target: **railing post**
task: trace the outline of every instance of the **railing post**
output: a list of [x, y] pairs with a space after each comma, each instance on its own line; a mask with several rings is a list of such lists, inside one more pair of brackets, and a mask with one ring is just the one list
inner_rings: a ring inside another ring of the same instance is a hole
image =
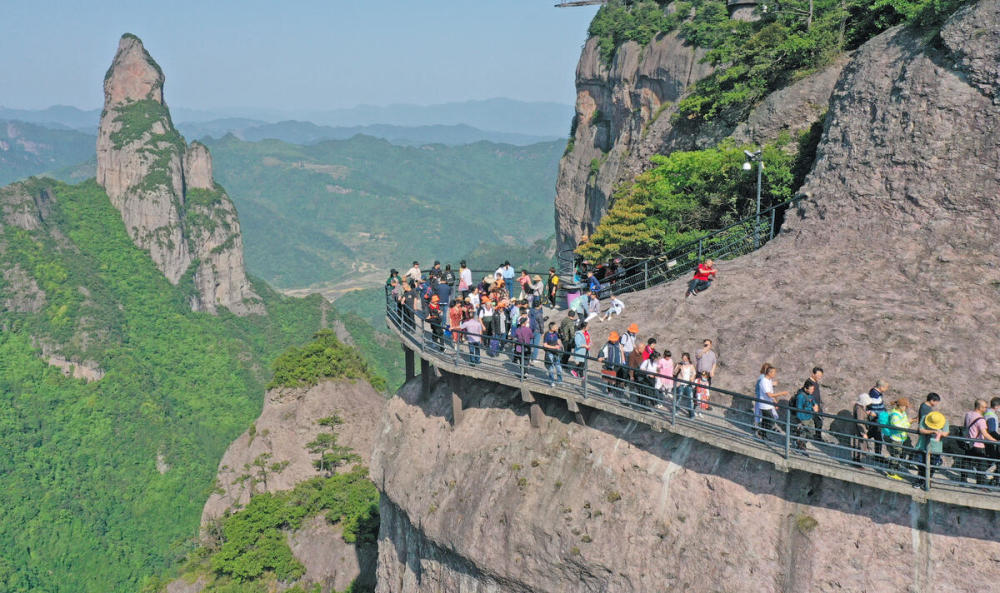
[[[423, 317], [419, 317], [420, 321], [419, 329], [417, 333], [418, 339], [420, 346], [421, 352], [425, 352], [425, 343], [424, 345], [425, 338], [424, 321]], [[419, 318], [414, 311], [414, 319]]]
[[588, 358], [585, 357], [583, 366], [582, 370], [583, 392], [583, 397], [586, 398], [588, 397], [588, 385], [587, 376], [588, 362]]
[[647, 260], [645, 261], [644, 262], [644, 289], [648, 289], [648, 260]]
[[930, 443], [928, 439], [928, 445], [925, 452], [924, 479], [924, 489], [928, 492], [931, 488], [931, 462]]
[[790, 455], [791, 437], [790, 431], [791, 425], [791, 407], [785, 409], [786, 412], [785, 417], [785, 448], [784, 455], [785, 459], [788, 459]]
[[698, 242], [698, 259], [699, 263], [702, 259], [703, 253], [703, 239], [699, 239]]
[[771, 218], [769, 236], [769, 240], [774, 238], [774, 227], [775, 225], [776, 209], [772, 207], [771, 212]]
[[676, 389], [676, 383], [672, 386], [675, 392], [671, 397], [671, 417], [670, 421], [672, 426], [674, 426], [676, 421], [676, 404], [677, 400]]

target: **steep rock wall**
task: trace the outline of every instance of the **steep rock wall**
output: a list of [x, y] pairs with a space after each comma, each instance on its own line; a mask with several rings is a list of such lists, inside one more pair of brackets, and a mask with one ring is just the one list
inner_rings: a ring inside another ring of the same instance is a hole
[[378, 591], [398, 593], [441, 591], [465, 593], [596, 591], [608, 592], [665, 591], [752, 593], [786, 591], [973, 592], [980, 587], [965, 576], [989, 570], [1000, 562], [1000, 539], [995, 532], [996, 513], [913, 502], [908, 498], [798, 472], [782, 473], [768, 465], [599, 412], [589, 416], [587, 426], [573, 424], [562, 402], [548, 402], [541, 428], [532, 428], [517, 390], [463, 379], [456, 382], [466, 408], [461, 424], [450, 426], [451, 391], [446, 380], [436, 383], [431, 398], [420, 400], [420, 380], [411, 381], [388, 404], [373, 457], [372, 474], [382, 493]]
[[730, 136], [738, 143], [764, 143], [774, 140], [783, 131], [796, 132], [807, 128], [825, 112], [830, 94], [847, 59], [840, 59], [817, 72], [771, 94], [755, 108], [745, 122], [729, 122], [723, 118], [701, 125], [685, 121], [673, 121], [677, 103], [697, 82], [713, 73], [713, 66], [703, 62], [706, 50], [689, 45], [676, 31], [659, 35], [644, 47], [629, 41], [619, 48], [609, 67], [602, 62], [597, 38], [589, 38], [583, 49], [576, 73], [577, 94], [575, 127], [570, 149], [560, 162], [555, 209], [556, 236], [559, 250], [574, 248], [582, 236], [591, 234], [607, 210], [614, 189], [651, 167], [650, 156], [682, 150], [694, 150], [709, 147]]
[[868, 390], [879, 376], [891, 381], [890, 399], [903, 395], [919, 403], [930, 390], [940, 393], [952, 423], [959, 423], [975, 397], [991, 396], [1000, 390], [1000, 375], [987, 353], [1000, 349], [1000, 339], [989, 329], [1000, 324], [996, 295], [1000, 280], [995, 247], [1000, 238], [1000, 108], [994, 98], [1000, 82], [991, 74], [1000, 26], [1000, 1], [984, 0], [960, 11], [942, 28], [940, 40], [926, 41], [927, 33], [896, 27], [859, 48], [837, 84], [815, 165], [802, 190], [807, 197], [788, 215], [781, 234], [759, 251], [720, 265], [720, 276], [709, 291], [684, 299], [684, 280], [625, 297], [625, 316], [611, 330], [639, 323], [641, 339], [657, 336], [659, 345], [675, 352], [696, 349], [701, 339], [714, 337], [720, 356], [719, 386], [748, 393], [764, 360], [780, 366], [783, 389], [796, 387], [815, 363], [825, 367], [827, 412], [848, 410], [859, 392]]
[[[137, 37], [128, 34], [123, 37], [104, 82], [105, 103], [100, 122], [97, 145], [97, 179], [121, 214], [129, 235], [138, 246], [148, 251], [154, 262], [172, 284], [178, 284], [194, 264], [195, 295], [191, 300], [193, 310], [215, 312], [218, 305], [240, 315], [265, 313], [263, 305], [246, 278], [240, 229], [234, 206], [222, 188], [214, 185], [210, 153], [205, 146], [197, 142], [187, 146], [173, 125], [163, 97], [164, 74]], [[201, 198], [191, 207], [192, 189], [213, 194], [208, 209]]]

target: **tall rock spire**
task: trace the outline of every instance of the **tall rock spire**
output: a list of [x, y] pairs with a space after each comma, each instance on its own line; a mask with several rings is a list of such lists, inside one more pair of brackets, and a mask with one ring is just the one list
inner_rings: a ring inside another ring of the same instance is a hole
[[97, 142], [97, 179], [121, 214], [129, 235], [138, 246], [148, 251], [153, 261], [171, 283], [177, 284], [190, 274], [197, 290], [191, 301], [192, 309], [213, 312], [220, 305], [239, 315], [264, 312], [263, 305], [246, 278], [239, 222], [231, 200], [212, 178], [212, 162], [207, 147], [196, 142], [188, 146], [173, 125], [163, 98], [164, 74], [136, 36], [124, 34], [104, 81], [105, 100]]

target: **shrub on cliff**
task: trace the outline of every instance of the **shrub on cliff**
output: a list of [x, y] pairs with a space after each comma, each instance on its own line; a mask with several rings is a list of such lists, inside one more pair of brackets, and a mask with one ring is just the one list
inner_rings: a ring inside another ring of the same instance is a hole
[[[616, 192], [612, 206], [587, 244], [580, 248], [579, 253], [588, 259], [602, 261], [615, 254], [638, 258], [658, 254], [704, 235], [704, 229], [719, 228], [753, 214], [756, 197], [756, 174], [742, 171], [744, 159], [743, 147], [727, 144], [717, 148], [690, 152], [675, 152], [667, 156], [653, 156], [652, 161], [656, 166]], [[767, 146], [764, 150], [764, 180], [762, 186], [762, 208], [791, 198], [795, 179], [795, 157], [785, 150], [787, 141]]]
[[320, 380], [328, 378], [363, 379], [368, 381], [378, 390], [385, 390], [385, 380], [373, 373], [357, 349], [341, 343], [332, 330], [323, 330], [313, 335], [313, 341], [302, 347], [291, 347], [276, 359], [273, 366], [274, 376], [267, 388], [286, 387], [305, 387], [316, 385]]

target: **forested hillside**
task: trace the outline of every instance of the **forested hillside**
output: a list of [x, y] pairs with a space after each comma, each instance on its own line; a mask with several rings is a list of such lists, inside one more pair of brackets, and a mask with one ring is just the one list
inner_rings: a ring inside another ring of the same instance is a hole
[[[266, 304], [268, 315], [237, 317], [221, 309], [218, 316], [190, 311], [188, 291], [169, 284], [145, 252], [134, 246], [105, 192], [91, 180], [75, 187], [52, 181], [33, 180], [0, 190], [4, 217], [0, 237], [2, 325], [0, 336], [0, 478], [0, 590], [7, 592], [133, 592], [147, 575], [158, 573], [184, 555], [197, 531], [202, 506], [213, 485], [216, 464], [226, 446], [258, 415], [272, 359], [288, 345], [304, 343], [321, 325], [321, 298], [285, 299], [257, 281], [254, 287]], [[70, 378], [45, 359], [69, 361], [67, 373], [83, 367], [94, 381]]]
[[360, 285], [378, 283], [389, 268], [411, 260], [457, 259], [481, 243], [527, 245], [552, 233], [551, 202], [562, 141], [520, 147], [482, 142], [463, 146], [430, 145], [410, 148], [364, 136], [306, 146], [293, 145], [277, 141], [245, 142], [230, 136], [208, 143], [214, 156], [216, 176], [230, 193], [240, 212], [249, 270], [282, 289], [349, 280]]

